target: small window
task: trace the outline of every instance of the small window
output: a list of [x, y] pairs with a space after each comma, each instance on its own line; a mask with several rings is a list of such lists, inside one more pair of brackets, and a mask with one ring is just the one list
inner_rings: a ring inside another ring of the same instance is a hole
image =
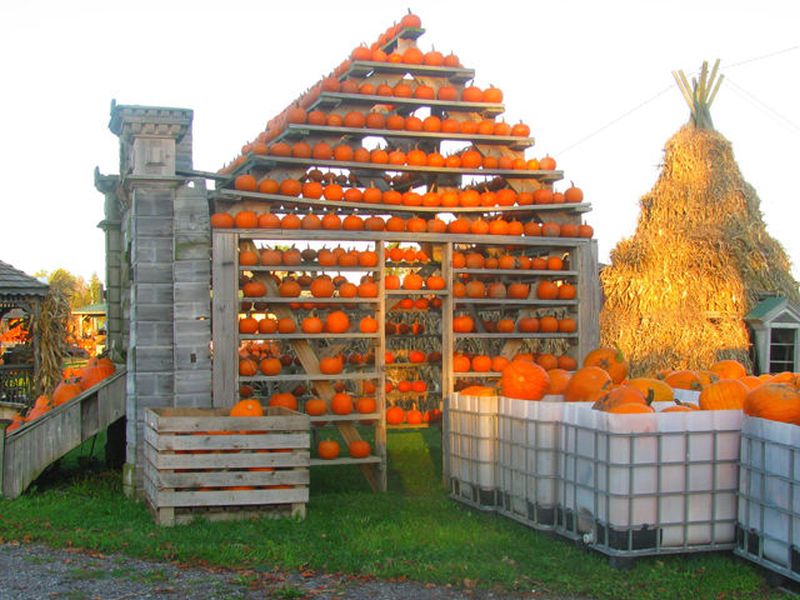
[[795, 370], [795, 360], [796, 330], [787, 328], [771, 328], [770, 333], [769, 373], [776, 373]]

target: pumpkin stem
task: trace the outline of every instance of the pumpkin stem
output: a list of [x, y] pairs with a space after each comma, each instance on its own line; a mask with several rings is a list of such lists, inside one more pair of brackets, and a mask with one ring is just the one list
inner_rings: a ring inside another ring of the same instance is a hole
[[652, 388], [648, 388], [648, 392], [645, 400], [647, 405], [650, 406], [654, 400], [655, 396], [655, 392]]

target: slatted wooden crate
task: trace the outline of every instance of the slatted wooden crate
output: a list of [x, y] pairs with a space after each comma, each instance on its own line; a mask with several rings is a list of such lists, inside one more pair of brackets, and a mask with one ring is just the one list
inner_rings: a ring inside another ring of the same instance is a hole
[[146, 498], [158, 524], [170, 526], [200, 517], [212, 520], [226, 520], [246, 518], [258, 515], [304, 517], [308, 500], [310, 429], [309, 417], [281, 407], [266, 408], [264, 417], [228, 417], [228, 409], [165, 408], [147, 409], [145, 416], [145, 461], [144, 484]]

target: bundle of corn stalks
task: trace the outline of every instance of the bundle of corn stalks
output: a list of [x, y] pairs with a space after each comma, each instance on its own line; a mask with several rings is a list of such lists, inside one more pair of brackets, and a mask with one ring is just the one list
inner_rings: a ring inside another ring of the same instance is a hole
[[39, 313], [32, 321], [33, 333], [37, 340], [36, 349], [36, 355], [38, 368], [35, 377], [35, 388], [37, 394], [51, 394], [56, 386], [61, 382], [63, 362], [67, 354], [67, 333], [71, 312], [67, 290], [53, 282], [50, 287], [48, 295], [42, 304]]
[[650, 374], [665, 368], [705, 368], [719, 358], [734, 358], [748, 364], [750, 343], [744, 317], [764, 295], [780, 295], [795, 303], [800, 302], [797, 282], [791, 277], [789, 260], [782, 246], [767, 233], [756, 191], [744, 181], [734, 157], [730, 142], [712, 128], [708, 107], [716, 92], [714, 84], [715, 67], [709, 80], [706, 65], [691, 91], [680, 85], [692, 109], [692, 119], [667, 142], [662, 170], [654, 188], [639, 201], [641, 210], [635, 235], [620, 242], [611, 253], [611, 264], [600, 273], [606, 300], [601, 315], [601, 343], [617, 346], [631, 359], [633, 374]]

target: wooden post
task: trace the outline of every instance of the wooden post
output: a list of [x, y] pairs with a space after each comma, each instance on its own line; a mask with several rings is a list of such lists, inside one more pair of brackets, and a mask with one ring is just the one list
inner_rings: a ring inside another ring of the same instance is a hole
[[387, 477], [388, 469], [386, 421], [385, 417], [386, 409], [385, 386], [385, 366], [383, 358], [386, 350], [385, 331], [386, 309], [385, 280], [385, 250], [384, 243], [378, 239], [375, 243], [375, 250], [378, 257], [379, 280], [378, 287], [379, 302], [376, 308], [376, 313], [375, 317], [378, 323], [379, 333], [378, 342], [375, 349], [375, 362], [378, 379], [376, 383], [376, 396], [379, 418], [375, 426], [375, 452], [380, 459], [377, 486], [378, 490], [385, 492], [387, 488]]
[[212, 284], [213, 288], [212, 329], [212, 338], [214, 356], [213, 367], [213, 404], [214, 408], [232, 406], [238, 398], [238, 324], [237, 320], [239, 307], [238, 288], [238, 261], [237, 252], [239, 235], [234, 232], [214, 231], [212, 245]]
[[580, 275], [577, 282], [578, 312], [577, 318], [579, 335], [578, 348], [576, 359], [580, 365], [586, 355], [594, 348], [598, 347], [600, 339], [599, 318], [601, 299], [596, 240], [589, 240], [577, 244], [574, 252], [576, 265], [576, 269]]

